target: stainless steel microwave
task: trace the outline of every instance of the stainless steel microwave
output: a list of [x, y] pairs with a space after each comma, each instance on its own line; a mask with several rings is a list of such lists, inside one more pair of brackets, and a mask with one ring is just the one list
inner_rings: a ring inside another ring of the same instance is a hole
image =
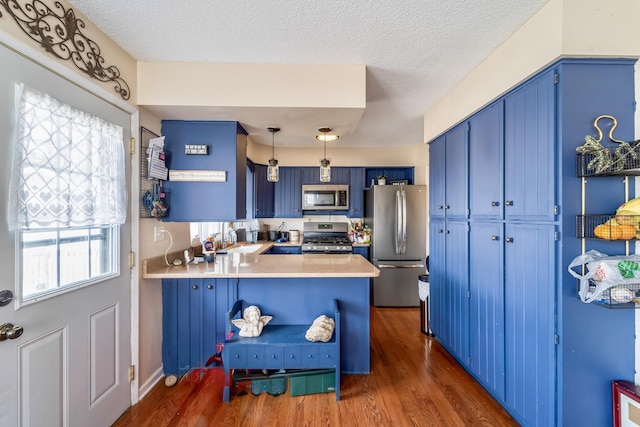
[[337, 185], [302, 185], [302, 210], [349, 210], [349, 185]]

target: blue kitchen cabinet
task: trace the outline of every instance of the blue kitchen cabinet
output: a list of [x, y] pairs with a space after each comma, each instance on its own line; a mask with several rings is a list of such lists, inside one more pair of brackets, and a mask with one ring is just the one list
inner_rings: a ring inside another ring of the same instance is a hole
[[181, 376], [194, 368], [203, 367], [209, 358], [216, 353], [216, 344], [224, 343], [225, 321], [224, 316], [226, 312], [229, 298], [227, 279], [162, 279], [163, 320], [163, 338], [162, 349], [164, 374]]
[[[556, 171], [555, 138], [555, 123], [556, 115], [555, 88], [556, 69], [551, 69], [526, 83], [505, 98], [504, 103], [505, 116], [504, 123], [504, 214], [506, 219], [517, 219], [553, 221], [558, 213], [556, 202], [555, 175]], [[578, 145], [582, 142], [578, 139], [570, 145]]]
[[319, 166], [315, 167], [301, 167], [302, 180], [302, 184], [321, 184], [320, 177]]
[[280, 175], [279, 180], [275, 185], [275, 217], [280, 218], [302, 218], [302, 207], [301, 203], [302, 197], [301, 183], [302, 179], [302, 172], [301, 168], [293, 167], [280, 167]]
[[350, 173], [350, 177], [349, 210], [348, 217], [353, 218], [364, 218], [364, 200], [365, 178], [365, 168], [361, 167], [352, 167]]
[[504, 101], [500, 100], [480, 111], [469, 119], [469, 197], [470, 217], [478, 219], [501, 219], [504, 202], [503, 191], [503, 143], [504, 139], [503, 130], [504, 111], [503, 106]]
[[432, 220], [430, 224], [430, 264], [429, 273], [432, 310], [432, 329], [437, 338], [448, 351], [465, 366], [468, 361], [469, 293], [468, 262], [468, 223], [464, 221], [450, 221]]
[[347, 167], [331, 167], [331, 184], [347, 184], [347, 185], [351, 183], [351, 168]]
[[555, 424], [555, 392], [556, 376], [555, 343], [556, 271], [553, 267], [556, 261], [556, 253], [555, 226], [550, 224], [522, 223], [514, 222], [505, 225], [504, 252], [504, 312], [505, 320], [504, 324], [505, 390], [505, 405], [511, 413], [522, 425], [545, 426]]
[[274, 198], [275, 194], [275, 183], [267, 181], [267, 166], [260, 164], [254, 164], [254, 171], [253, 203], [254, 209], [254, 218], [273, 218], [275, 214], [275, 202]]
[[366, 188], [370, 188], [372, 182], [376, 186], [378, 176], [387, 176], [387, 185], [391, 184], [395, 181], [406, 181], [406, 184], [411, 185], [415, 185], [414, 168], [412, 167], [376, 167], [372, 168], [366, 168], [365, 173], [365, 182]]
[[[223, 171], [225, 176], [224, 182], [182, 181], [164, 181], [164, 188], [168, 195], [169, 211], [164, 221], [226, 221], [246, 218], [246, 137], [247, 133], [238, 122], [212, 121], [192, 121], [162, 120], [162, 134], [165, 138], [165, 149], [169, 155], [168, 167], [174, 171]], [[208, 155], [185, 154], [186, 145], [208, 145]]]
[[352, 246], [352, 251], [354, 254], [358, 254], [362, 256], [366, 259], [368, 260], [369, 258], [369, 246]]
[[[581, 240], [575, 236], [576, 216], [582, 209], [582, 183], [576, 176], [576, 148], [584, 143], [585, 135], [595, 135], [593, 124], [596, 117], [606, 113], [617, 118], [616, 138], [627, 141], [634, 139], [634, 59], [561, 59], [430, 143], [430, 272], [432, 328], [437, 338], [504, 407], [521, 425], [598, 426], [610, 424], [611, 379], [634, 380], [634, 310], [612, 310], [581, 302], [577, 296], [576, 281], [565, 269], [583, 249]], [[460, 216], [458, 221], [469, 226], [469, 241], [459, 239], [457, 252], [469, 254], [467, 260], [451, 261], [457, 255], [449, 253], [449, 238], [455, 234], [451, 226], [449, 190], [452, 186], [462, 188], [459, 177], [466, 180], [464, 169], [456, 176], [450, 176], [448, 137], [456, 128], [469, 127], [469, 190], [458, 193], [460, 197], [469, 197], [469, 217]], [[619, 178], [590, 178], [585, 185], [587, 212], [612, 212], [624, 199]], [[461, 271], [468, 271], [468, 312], [455, 296], [461, 292], [452, 277], [461, 277]], [[611, 254], [621, 254], [620, 244], [589, 240], [587, 246]], [[504, 133], [491, 145], [492, 135], [500, 132], [501, 107]], [[469, 344], [468, 355], [461, 351], [465, 338]], [[494, 211], [491, 201], [501, 202]]]
[[470, 224], [469, 243], [469, 316], [470, 320], [469, 337], [470, 346], [469, 357], [469, 370], [498, 401], [504, 402], [505, 382], [505, 349], [504, 292], [504, 277], [503, 273], [504, 257], [504, 224], [500, 222], [483, 222], [477, 221]]
[[429, 161], [430, 173], [429, 213], [432, 218], [464, 219], [468, 217], [468, 132], [469, 128], [468, 123], [463, 122], [430, 143], [429, 149], [430, 157]]
[[301, 246], [292, 246], [287, 245], [283, 246], [273, 246], [264, 254], [301, 254]]

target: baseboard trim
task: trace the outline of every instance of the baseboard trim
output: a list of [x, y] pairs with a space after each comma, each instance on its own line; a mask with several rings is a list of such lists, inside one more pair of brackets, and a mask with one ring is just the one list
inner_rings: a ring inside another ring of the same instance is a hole
[[164, 377], [163, 370], [163, 366], [161, 366], [139, 387], [139, 401], [144, 398], [145, 395]]

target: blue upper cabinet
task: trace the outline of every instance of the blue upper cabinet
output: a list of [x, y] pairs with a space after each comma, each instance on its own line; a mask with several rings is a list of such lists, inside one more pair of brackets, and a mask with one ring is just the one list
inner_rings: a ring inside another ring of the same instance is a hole
[[471, 117], [469, 121], [469, 194], [470, 214], [471, 218], [480, 219], [501, 219], [504, 204], [503, 195], [503, 101], [498, 101]]
[[301, 191], [302, 169], [295, 167], [280, 167], [280, 173], [279, 180], [275, 185], [275, 217], [284, 218], [297, 218], [302, 217], [301, 200]]
[[429, 213], [432, 218], [467, 219], [468, 215], [468, 122], [463, 122], [452, 129], [445, 134], [430, 143], [429, 171], [430, 175], [430, 190]]
[[365, 177], [365, 168], [361, 167], [352, 167], [350, 173], [349, 213], [348, 216], [354, 218], [362, 218], [364, 215], [364, 199]]
[[[169, 154], [169, 169], [179, 171], [223, 171], [225, 175], [225, 182], [173, 181], [164, 181], [164, 188], [169, 194], [169, 211], [165, 221], [226, 221], [246, 218], [246, 137], [247, 133], [238, 122], [208, 121], [184, 121], [162, 120], [162, 134], [165, 138], [165, 149]], [[193, 155], [185, 154], [185, 145], [208, 145], [208, 155]]]
[[319, 166], [317, 167], [304, 167], [300, 168], [302, 176], [302, 184], [320, 184], [320, 177]]
[[254, 214], [254, 218], [271, 218], [275, 216], [274, 200], [275, 188], [275, 183], [267, 181], [267, 165], [255, 164], [253, 178], [254, 176], [253, 198]]
[[[555, 183], [556, 165], [555, 122], [556, 118], [555, 85], [556, 71], [552, 69], [542, 74], [516, 90], [505, 98], [505, 126], [504, 149], [505, 153], [504, 214], [506, 219], [522, 219], [546, 221], [553, 221], [557, 215]], [[581, 140], [575, 140], [575, 146], [579, 145]]]

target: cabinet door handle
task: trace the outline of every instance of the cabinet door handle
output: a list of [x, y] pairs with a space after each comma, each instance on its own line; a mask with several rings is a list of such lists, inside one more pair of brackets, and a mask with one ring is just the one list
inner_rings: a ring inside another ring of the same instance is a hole
[[499, 236], [495, 235], [492, 235], [491, 238], [491, 240], [496, 241], [500, 240], [499, 239]]
[[511, 237], [506, 237], [505, 240], [506, 243], [511, 243], [513, 242], [513, 238]]
[[197, 285], [193, 285], [192, 288], [193, 289], [195, 290], [199, 288], [198, 287]]
[[444, 233], [444, 230], [442, 229], [438, 229], [438, 233]]
[[449, 205], [445, 205], [445, 209], [450, 209], [450, 206]]
[[207, 289], [211, 290], [212, 288], [213, 290], [213, 286], [209, 284], [208, 286], [207, 284]]
[[512, 200], [509, 200], [505, 201], [505, 206], [513, 206], [513, 202]]
[[499, 202], [497, 201], [492, 201], [491, 204], [491, 206], [495, 207], [499, 206]]
[[450, 230], [445, 230], [445, 234], [450, 234]]
[[444, 208], [443, 205], [438, 205], [438, 209], [443, 209]]

